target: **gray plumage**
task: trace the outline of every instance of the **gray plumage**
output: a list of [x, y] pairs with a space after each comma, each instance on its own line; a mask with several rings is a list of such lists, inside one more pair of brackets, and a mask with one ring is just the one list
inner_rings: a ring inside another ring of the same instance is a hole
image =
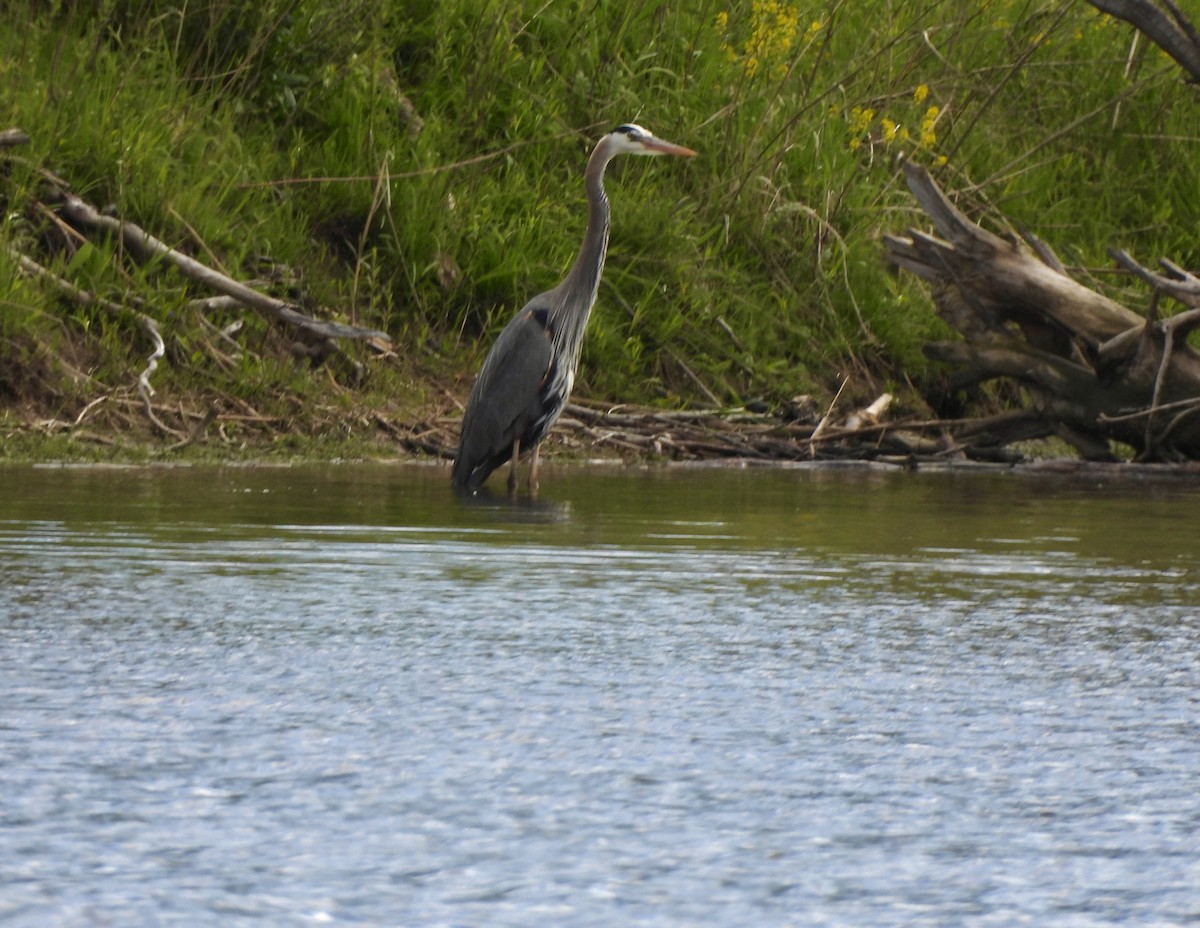
[[588, 222], [581, 249], [566, 277], [555, 287], [531, 299], [503, 329], [486, 358], [468, 400], [451, 480], [455, 488], [474, 493], [493, 471], [511, 459], [509, 490], [517, 488], [516, 467], [521, 451], [532, 451], [529, 485], [532, 492], [537, 492], [537, 446], [559, 417], [571, 393], [588, 319], [596, 298], [607, 250], [610, 210], [602, 179], [607, 165], [618, 153], [692, 156], [696, 152], [658, 139], [641, 127], [629, 123], [604, 136], [593, 150], [585, 171], [585, 189], [589, 206]]

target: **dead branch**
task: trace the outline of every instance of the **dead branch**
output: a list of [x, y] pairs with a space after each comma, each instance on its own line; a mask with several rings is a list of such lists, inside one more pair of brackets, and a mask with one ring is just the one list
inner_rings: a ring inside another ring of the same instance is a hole
[[1110, 249], [1109, 253], [1120, 265], [1160, 292], [1193, 309], [1164, 320], [1163, 325], [1169, 329], [1174, 339], [1181, 340], [1200, 326], [1200, 278], [1164, 258], [1159, 261], [1166, 271], [1166, 275], [1156, 273], [1141, 265], [1121, 249]]
[[131, 222], [104, 215], [72, 193], [60, 193], [57, 204], [61, 214], [79, 226], [106, 231], [119, 237], [130, 251], [142, 257], [158, 257], [172, 264], [188, 278], [251, 307], [268, 319], [297, 328], [309, 336], [319, 340], [348, 339], [370, 340], [390, 344], [390, 337], [383, 331], [338, 323], [317, 320], [299, 311], [294, 304], [262, 293], [213, 269], [169, 246]]
[[[819, 432], [814, 426], [784, 421], [773, 415], [702, 411], [668, 412], [619, 406], [619, 411], [592, 408], [574, 401], [568, 405], [556, 431], [557, 440], [580, 447], [604, 447], [640, 456], [648, 454], [680, 460], [721, 458], [767, 461], [793, 461], [812, 459], [894, 460], [910, 466], [942, 460], [949, 455], [991, 460], [1015, 459], [999, 450], [1010, 442], [1046, 436], [1050, 431], [1038, 416], [1023, 412], [953, 421], [904, 419], [893, 422], [867, 422], [864, 409], [852, 415], [843, 426], [828, 425]], [[882, 397], [873, 404], [879, 411], [888, 401]]]
[[448, 460], [453, 459], [456, 447], [441, 428], [429, 428], [426, 423], [416, 423], [406, 427], [393, 422], [377, 411], [372, 418], [380, 427], [409, 451], [423, 453]]
[[976, 313], [975, 328], [998, 330], [1006, 318], [1053, 325], [1062, 331], [1078, 333], [1093, 346], [1128, 329], [1142, 326], [1142, 318], [1114, 301], [1075, 282], [1050, 263], [971, 221], [952, 204], [925, 168], [913, 162], [905, 162], [904, 170], [912, 195], [932, 219], [943, 240], [913, 229], [907, 237], [884, 236], [885, 252], [891, 262], [933, 283], [954, 285], [971, 302], [958, 310]]
[[[1155, 429], [1158, 414], [1163, 408], [1162, 398], [1177, 346], [1181, 345], [1189, 333], [1200, 325], [1200, 279], [1176, 265], [1164, 259], [1160, 261], [1167, 273], [1163, 275], [1151, 271], [1132, 259], [1125, 251], [1110, 248], [1110, 253], [1118, 263], [1154, 288], [1151, 306], [1146, 325], [1147, 334], [1154, 327], [1161, 333], [1162, 341], [1161, 357], [1155, 379], [1153, 392], [1146, 415], [1143, 457], [1153, 457], [1160, 440], [1165, 438], [1194, 411], [1190, 408], [1176, 415], [1166, 427], [1160, 430]], [[1158, 293], [1169, 296], [1184, 304], [1194, 308], [1159, 322], [1157, 318]]]
[[1099, 10], [1132, 25], [1169, 55], [1188, 75], [1191, 82], [1200, 83], [1200, 35], [1173, 0], [1089, 0], [1090, 4]]

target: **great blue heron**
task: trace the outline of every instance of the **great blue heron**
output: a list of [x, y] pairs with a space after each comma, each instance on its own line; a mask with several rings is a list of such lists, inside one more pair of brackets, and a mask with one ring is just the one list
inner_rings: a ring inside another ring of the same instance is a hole
[[459, 448], [452, 469], [452, 486], [474, 493], [495, 469], [512, 459], [507, 488], [516, 491], [518, 462], [521, 451], [531, 451], [529, 490], [536, 494], [538, 482], [538, 445], [561, 414], [571, 392], [586, 325], [596, 298], [606, 254], [611, 213], [602, 180], [608, 163], [618, 154], [695, 156], [693, 150], [659, 139], [641, 126], [625, 124], [602, 137], [591, 154], [584, 174], [589, 215], [581, 249], [566, 277], [556, 287], [532, 298], [503, 329], [487, 356], [470, 395], [463, 420]]

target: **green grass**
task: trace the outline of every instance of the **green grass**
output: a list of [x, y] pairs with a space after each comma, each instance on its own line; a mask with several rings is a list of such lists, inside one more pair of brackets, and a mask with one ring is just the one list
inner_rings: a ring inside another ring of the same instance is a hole
[[[329, 389], [352, 390], [367, 405], [414, 391], [412, 370], [353, 350], [373, 368], [365, 386], [294, 368], [284, 336], [249, 316], [236, 364], [222, 363], [211, 333], [243, 314], [201, 315], [184, 304], [198, 293], [169, 268], [140, 266], [103, 240], [84, 247], [55, 224], [42, 204], [45, 170], [63, 177], [82, 196], [245, 280], [288, 269], [274, 284], [348, 320], [390, 331], [399, 354], [460, 388], [514, 308], [564, 274], [579, 244], [585, 219], [581, 174], [590, 146], [601, 132], [630, 119], [702, 152], [697, 160], [617, 161], [608, 175], [614, 222], [609, 260], [577, 382], [582, 393], [622, 402], [777, 402], [807, 391], [829, 396], [848, 375], [851, 396], [923, 382], [933, 374], [919, 349], [944, 332], [921, 285], [883, 266], [879, 236], [924, 223], [896, 168], [901, 155], [921, 159], [984, 223], [1022, 222], [1083, 269], [1106, 269], [1110, 245], [1195, 266], [1200, 163], [1194, 157], [1196, 100], [1171, 62], [1151, 48], [1127, 71], [1131, 32], [1082, 2], [895, 0], [814, 4], [517, 3], [498, 0], [358, 0], [348, 7], [307, 0], [211, 0], [179, 6], [145, 0], [23, 5], [0, 36], [0, 127], [21, 126], [33, 143], [0, 156], [0, 300], [1, 366], [40, 364], [35, 374], [58, 385], [57, 414], [72, 418], [96, 391], [130, 386], [149, 352], [130, 320], [69, 306], [50, 288], [17, 275], [6, 250], [11, 245], [112, 300], [138, 299], [163, 328], [170, 350], [153, 383], [169, 403], [197, 395], [229, 394], [257, 407], [289, 394], [319, 405]], [[0, 371], [0, 404], [20, 402], [31, 380]], [[1136, 292], [1125, 280], [1096, 271], [1101, 286]]]

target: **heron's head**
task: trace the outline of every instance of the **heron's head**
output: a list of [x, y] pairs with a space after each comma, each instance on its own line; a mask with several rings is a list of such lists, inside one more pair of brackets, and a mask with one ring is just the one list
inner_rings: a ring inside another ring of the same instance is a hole
[[688, 157], [694, 156], [698, 153], [691, 149], [668, 142], [655, 136], [648, 130], [635, 124], [629, 123], [618, 127], [608, 135], [616, 152], [643, 155], [672, 155]]

